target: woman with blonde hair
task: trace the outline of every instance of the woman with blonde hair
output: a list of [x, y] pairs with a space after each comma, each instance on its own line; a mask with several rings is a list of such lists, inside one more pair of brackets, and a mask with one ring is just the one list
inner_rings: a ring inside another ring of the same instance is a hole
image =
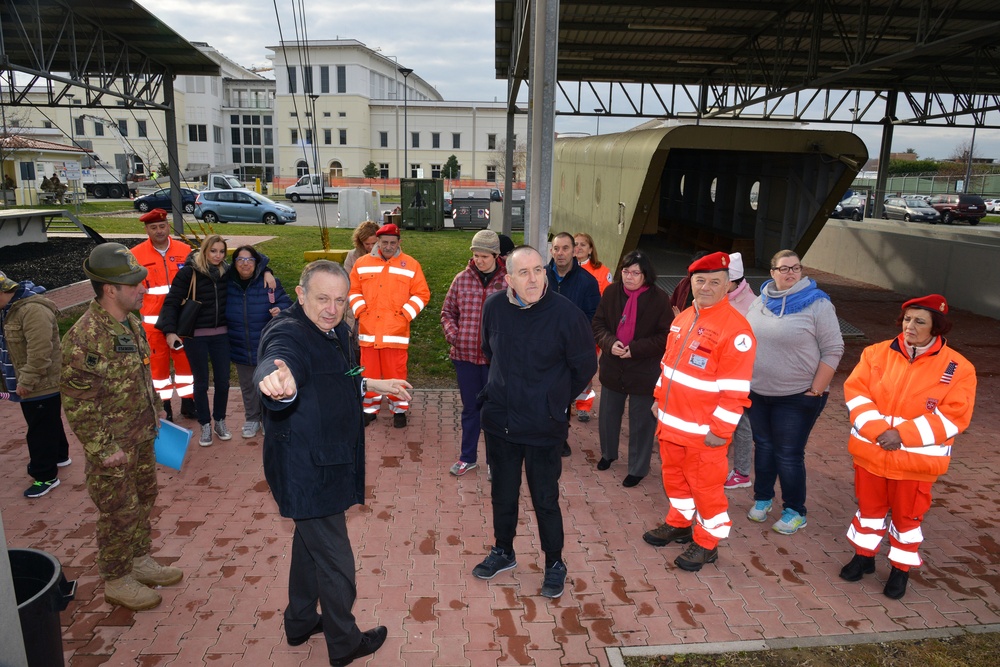
[[354, 246], [348, 253], [343, 264], [345, 269], [349, 274], [356, 260], [362, 256], [371, 252], [377, 241], [376, 233], [380, 226], [375, 222], [369, 220], [365, 220], [358, 225], [354, 231], [352, 237], [352, 242]]

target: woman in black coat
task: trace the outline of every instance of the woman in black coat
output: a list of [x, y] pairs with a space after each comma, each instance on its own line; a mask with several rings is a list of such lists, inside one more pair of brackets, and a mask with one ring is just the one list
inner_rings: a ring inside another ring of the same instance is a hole
[[628, 473], [623, 482], [624, 487], [634, 487], [648, 474], [657, 421], [652, 413], [653, 391], [660, 372], [660, 365], [673, 316], [668, 295], [655, 285], [656, 275], [651, 261], [645, 253], [636, 249], [624, 257], [614, 283], [605, 290], [592, 323], [594, 337], [601, 350], [599, 377], [602, 388], [599, 416], [599, 432], [602, 457], [597, 466], [598, 470], [607, 470], [618, 455], [622, 418], [627, 398], [629, 403], [629, 442]]

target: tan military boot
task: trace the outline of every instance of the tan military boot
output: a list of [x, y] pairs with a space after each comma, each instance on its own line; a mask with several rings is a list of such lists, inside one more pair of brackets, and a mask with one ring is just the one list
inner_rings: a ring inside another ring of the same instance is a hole
[[148, 586], [167, 586], [175, 584], [182, 580], [183, 574], [179, 568], [164, 566], [156, 561], [148, 554], [143, 556], [134, 558], [133, 563], [132, 577], [137, 581]]
[[135, 611], [151, 609], [159, 605], [162, 597], [155, 591], [140, 583], [129, 574], [123, 577], [105, 582], [105, 599], [108, 603], [122, 606]]

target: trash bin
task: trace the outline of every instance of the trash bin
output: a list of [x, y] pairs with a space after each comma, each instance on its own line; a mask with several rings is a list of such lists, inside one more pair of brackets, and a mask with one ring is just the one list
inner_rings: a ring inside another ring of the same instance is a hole
[[64, 665], [60, 618], [60, 613], [75, 596], [76, 581], [68, 582], [63, 574], [59, 561], [49, 553], [34, 549], [9, 549], [8, 553], [26, 656], [29, 667], [60, 667]]

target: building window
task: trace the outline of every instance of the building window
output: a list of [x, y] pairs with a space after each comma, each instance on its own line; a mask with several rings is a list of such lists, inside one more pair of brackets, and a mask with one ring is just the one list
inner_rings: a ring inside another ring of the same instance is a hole
[[326, 118], [327, 118], [331, 117], [331, 113], [327, 111], [324, 111], [323, 113], [323, 117]]
[[339, 129], [339, 144], [343, 146], [347, 144], [347, 129]]
[[460, 133], [453, 133], [453, 149], [460, 149], [461, 147]]
[[272, 116], [262, 116], [262, 121], [264, 125], [271, 125], [272, 123]]
[[263, 144], [267, 146], [273, 145], [273, 128], [263, 128]]
[[231, 125], [235, 125], [239, 124], [240, 117], [239, 114], [231, 114], [230, 119], [230, 121]]
[[420, 143], [419, 139], [420, 135], [419, 132], [411, 132], [411, 147], [415, 148], [419, 148]]
[[296, 129], [292, 129], [290, 130], [291, 136], [291, 144], [295, 145], [298, 144], [298, 130]]
[[440, 133], [432, 133], [432, 148], [436, 149], [440, 149]]
[[207, 142], [207, 125], [196, 125], [192, 124], [188, 126], [189, 130], [189, 142]]
[[324, 145], [332, 145], [332, 129], [324, 129]]
[[290, 112], [289, 116], [293, 118], [296, 118], [298, 114], [297, 113], [297, 112], [292, 111], [294, 112]]
[[34, 162], [19, 162], [21, 181], [24, 182], [30, 182], [35, 180], [36, 176], [35, 175]]
[[379, 144], [381, 148], [388, 148], [388, 131], [379, 131]]
[[488, 147], [487, 145], [488, 150], [495, 150], [497, 145], [496, 136], [498, 135], [494, 134], [488, 134]]
[[264, 162], [267, 164], [272, 164], [274, 161], [274, 152], [272, 148], [264, 148]]
[[329, 172], [330, 178], [343, 178], [343, 168], [342, 164], [338, 161], [334, 161], [330, 163]]
[[117, 125], [121, 136], [126, 137], [128, 136], [128, 125], [126, 119], [117, 119]]
[[496, 178], [497, 174], [496, 170], [496, 166], [492, 165], [488, 165], [486, 168], [486, 180], [489, 182], [496, 182]]
[[346, 66], [337, 66], [337, 93], [346, 93]]
[[253, 145], [252, 136], [252, 128], [243, 128], [242, 133], [243, 131], [243, 139], [242, 143], [245, 145]]
[[379, 177], [382, 179], [389, 179], [389, 163], [379, 163]]
[[95, 122], [94, 127], [95, 125], [95, 133], [94, 131], [95, 136], [104, 136], [104, 125], [100, 123]]
[[296, 164], [296, 176], [301, 177], [309, 174], [309, 170], [307, 162], [304, 160], [299, 160]]
[[341, 111], [339, 112], [338, 113], [338, 117], [342, 118], [346, 118], [346, 113], [345, 111]]
[[320, 66], [320, 75], [321, 93], [330, 93], [330, 79], [329, 66]]
[[292, 66], [287, 66], [288, 84], [288, 92], [291, 94], [296, 94], [297, 92], [296, 67]]
[[238, 163], [242, 161], [241, 158], [241, 149], [235, 146], [232, 150], [232, 160], [234, 163]]
[[439, 164], [431, 164], [431, 178], [437, 179], [441, 178], [441, 174], [442, 166]]
[[420, 163], [410, 163], [410, 178], [418, 178], [420, 167]]
[[305, 94], [313, 94], [313, 70], [311, 66], [303, 66], [303, 88]]
[[80, 118], [74, 118], [75, 134], [81, 136], [85, 136], [85, 126], [84, 119]]
[[[215, 144], [223, 144], [223, 129], [218, 126], [213, 126], [213, 140]], [[140, 136], [145, 136], [144, 134], [140, 134]]]
[[305, 135], [306, 138], [305, 142], [308, 146], [313, 144], [313, 132], [311, 128], [305, 130]]
[[234, 145], [239, 145], [241, 142], [240, 136], [241, 134], [239, 127], [231, 128], [231, 143]]
[[43, 128], [48, 129], [52, 129], [53, 125], [51, 121], [43, 121], [42, 126], [43, 124]]
[[[137, 133], [138, 137], [142, 138], [146, 138], [148, 136], [147, 127], [147, 120], [137, 120]], [[220, 140], [216, 143], [221, 143], [221, 133], [220, 135]], [[221, 128], [219, 128], [220, 132], [221, 132]]]

